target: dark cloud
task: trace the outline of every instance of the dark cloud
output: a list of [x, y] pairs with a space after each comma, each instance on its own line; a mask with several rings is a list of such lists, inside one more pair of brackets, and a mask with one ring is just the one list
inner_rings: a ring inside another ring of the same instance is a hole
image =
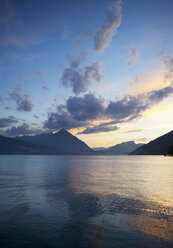
[[26, 94], [22, 96], [20, 92], [22, 87], [21, 84], [17, 84], [19, 85], [9, 94], [11, 99], [16, 102], [17, 105], [16, 108], [18, 111], [24, 111], [28, 112], [32, 110], [33, 105], [30, 100], [29, 97], [30, 96]]
[[34, 118], [38, 119], [40, 118], [36, 115], [33, 115]]
[[56, 112], [57, 113], [49, 113], [48, 115], [48, 119], [45, 121], [44, 126], [44, 127], [49, 129], [52, 130], [56, 130], [62, 128], [69, 129], [78, 127], [86, 125], [85, 124], [84, 122], [76, 121], [69, 113], [65, 112], [60, 113]]
[[27, 95], [26, 95], [22, 96], [22, 98], [18, 101], [17, 102], [17, 110], [20, 111], [24, 111], [28, 112], [32, 110], [33, 105], [29, 99], [29, 96]]
[[103, 100], [102, 98], [96, 98], [93, 94], [89, 93], [90, 94], [86, 94], [82, 97], [71, 97], [67, 100], [66, 104], [68, 112], [72, 115], [75, 120], [79, 121], [83, 121], [96, 119], [102, 115], [104, 111]]
[[63, 86], [68, 87], [72, 87], [73, 92], [76, 94], [78, 94], [82, 92], [86, 92], [90, 84], [95, 81], [96, 82], [100, 82], [102, 78], [101, 73], [102, 67], [101, 62], [96, 62], [90, 66], [85, 67], [85, 68], [82, 73], [81, 70], [79, 68], [80, 65], [83, 61], [86, 56], [87, 55], [83, 54], [82, 55], [75, 58], [71, 63], [69, 67], [65, 68], [65, 69], [60, 80], [60, 82]]
[[108, 105], [105, 112], [107, 116], [109, 116], [115, 120], [122, 120], [127, 118], [131, 118], [127, 120], [131, 120], [137, 118], [141, 113], [147, 109], [151, 108], [153, 105], [158, 103], [168, 96], [173, 93], [173, 88], [171, 87], [167, 87], [159, 90], [155, 90], [147, 93], [146, 94], [142, 94], [135, 96], [127, 96], [120, 100], [115, 101], [111, 101]]
[[106, 47], [108, 47], [108, 46], [111, 41], [113, 36], [116, 34], [117, 30], [121, 23], [121, 0], [115, 0], [109, 4], [107, 8], [106, 19], [105, 23], [103, 25], [100, 30], [97, 31], [94, 37], [94, 49], [98, 52], [103, 52]]
[[136, 116], [137, 115], [141, 112], [145, 110], [147, 107], [145, 102], [141, 101], [141, 98], [136, 97], [132, 96], [127, 96], [120, 100], [112, 101], [111, 100], [105, 111], [106, 115], [116, 120], [120, 120], [131, 117], [134, 115]]
[[91, 127], [86, 128], [85, 130], [77, 134], [87, 134], [96, 133], [107, 132], [114, 131], [119, 129], [119, 127], [115, 125], [110, 125], [106, 123], [102, 124]]
[[44, 131], [41, 129], [37, 129], [31, 128], [28, 124], [24, 123], [22, 125], [18, 126], [13, 126], [10, 128], [9, 128], [2, 132], [0, 133], [3, 135], [12, 137], [20, 135], [27, 135], [38, 134]]
[[173, 93], [173, 87], [167, 87], [163, 88], [159, 90], [154, 90], [150, 92], [149, 91], [146, 95], [146, 99], [148, 102], [148, 107], [150, 107], [154, 104], [158, 103], [168, 96]]
[[[141, 117], [144, 111], [152, 107], [153, 105], [158, 103], [173, 93], [173, 87], [166, 87], [161, 89], [142, 94], [135, 96], [125, 96], [124, 98], [111, 101], [106, 105], [106, 101], [104, 99], [96, 97], [93, 93], [86, 94], [81, 97], [71, 97], [66, 101], [66, 105], [61, 105], [57, 106], [57, 112], [53, 113], [49, 113], [48, 118], [44, 124], [45, 127], [52, 130], [53, 129], [55, 130], [63, 127], [69, 129], [79, 127], [87, 127], [82, 133], [90, 133], [107, 132], [119, 129], [116, 125], [125, 122], [129, 122], [136, 119]], [[94, 126], [90, 127], [92, 121], [96, 120], [98, 119], [106, 120], [111, 119], [111, 121]]]
[[11, 116], [10, 116], [6, 118], [0, 118], [0, 128], [5, 128], [10, 126], [15, 123], [18, 123], [18, 121], [15, 117]]
[[139, 50], [136, 48], [135, 48], [131, 50], [130, 53], [130, 58], [128, 60], [127, 65], [129, 66], [133, 66], [136, 62], [139, 56]]

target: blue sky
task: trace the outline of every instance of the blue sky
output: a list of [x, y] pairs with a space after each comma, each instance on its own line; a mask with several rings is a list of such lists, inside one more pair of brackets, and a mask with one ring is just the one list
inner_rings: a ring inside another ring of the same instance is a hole
[[146, 142], [172, 129], [173, 117], [173, 85], [172, 81], [173, 69], [172, 41], [173, 33], [173, 2], [169, 0], [150, 0], [145, 1], [133, 0], [122, 0], [108, 1], [101, 0], [87, 1], [67, 0], [63, 1], [53, 0], [31, 1], [13, 0], [1, 0], [0, 5], [0, 111], [0, 133], [7, 136], [12, 136], [45, 132], [56, 131], [64, 127], [92, 146], [109, 146], [123, 141], [132, 140]]

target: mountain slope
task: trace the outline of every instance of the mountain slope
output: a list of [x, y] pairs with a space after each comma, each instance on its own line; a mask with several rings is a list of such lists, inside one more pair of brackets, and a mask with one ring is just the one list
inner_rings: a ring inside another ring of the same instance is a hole
[[30, 143], [24, 141], [11, 138], [0, 135], [0, 154], [59, 154], [58, 149], [53, 149], [49, 147], [45, 146], [34, 145]]
[[16, 137], [17, 139], [29, 142], [33, 144], [40, 145], [46, 145], [50, 147], [58, 148], [59, 152], [63, 154], [87, 154], [92, 152], [92, 149], [82, 141], [64, 129], [61, 129], [59, 132], [55, 133], [49, 133], [32, 136], [28, 136]]
[[162, 136], [161, 136], [150, 142], [149, 143], [142, 146], [130, 153], [130, 155], [162, 155], [167, 154], [170, 146], [173, 145], [173, 131], [172, 131], [168, 133]]

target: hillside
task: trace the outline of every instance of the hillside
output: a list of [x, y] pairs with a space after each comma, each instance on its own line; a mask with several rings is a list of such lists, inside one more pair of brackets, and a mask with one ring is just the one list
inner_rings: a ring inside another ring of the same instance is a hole
[[164, 155], [168, 154], [168, 151], [171, 145], [173, 145], [173, 131], [172, 131], [168, 133], [155, 139], [147, 144], [146, 144], [142, 146], [130, 153], [130, 155]]
[[11, 138], [0, 135], [0, 154], [37, 154], [59, 154], [58, 149], [53, 149], [49, 147], [45, 146], [38, 145], [34, 145], [30, 143], [24, 141]]
[[64, 129], [62, 129], [58, 132], [54, 133], [49, 133], [32, 136], [29, 136], [15, 137], [19, 140], [26, 141], [24, 142], [29, 142], [36, 145], [45, 145], [51, 147], [57, 148], [60, 153], [63, 154], [86, 154], [91, 153], [93, 152], [91, 148], [89, 148], [89, 146], [79, 139]]

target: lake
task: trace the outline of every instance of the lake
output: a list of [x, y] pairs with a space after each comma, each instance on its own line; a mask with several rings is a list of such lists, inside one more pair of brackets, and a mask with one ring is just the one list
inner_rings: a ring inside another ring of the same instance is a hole
[[173, 247], [173, 157], [155, 156], [38, 156], [0, 155], [0, 248], [42, 248], [46, 247], [55, 248], [92, 248], [102, 247], [109, 248], [142, 248]]

